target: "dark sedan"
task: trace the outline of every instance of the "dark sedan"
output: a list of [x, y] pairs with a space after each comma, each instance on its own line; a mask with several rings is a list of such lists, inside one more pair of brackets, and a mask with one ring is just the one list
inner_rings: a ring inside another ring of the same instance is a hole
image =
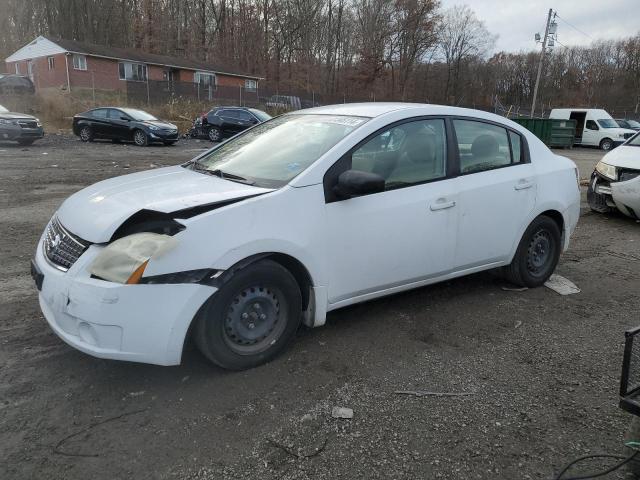
[[167, 145], [174, 144], [178, 139], [178, 128], [173, 124], [160, 120], [148, 113], [138, 109], [124, 108], [101, 107], [73, 116], [73, 131], [83, 142], [89, 142], [95, 139], [110, 139], [115, 142], [122, 141], [132, 141], [139, 146], [145, 146], [151, 143], [163, 143]]
[[195, 129], [197, 136], [206, 136], [213, 142], [217, 142], [223, 139], [234, 135], [255, 125], [267, 121], [273, 117], [258, 109], [241, 107], [215, 107], [196, 121]]
[[0, 105], [0, 140], [15, 141], [22, 145], [31, 145], [35, 140], [44, 137], [44, 132], [41, 123], [37, 118], [26, 114], [9, 112], [9, 110]]

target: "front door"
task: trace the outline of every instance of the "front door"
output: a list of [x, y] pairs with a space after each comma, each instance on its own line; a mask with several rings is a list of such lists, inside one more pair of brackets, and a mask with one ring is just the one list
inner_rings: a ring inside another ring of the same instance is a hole
[[585, 127], [583, 133], [582, 144], [584, 145], [599, 146], [600, 140], [602, 136], [600, 132], [600, 128], [597, 123], [593, 120], [586, 120]]
[[[335, 305], [356, 298], [362, 299], [380, 292], [422, 281], [449, 272], [452, 264], [457, 224], [456, 203], [456, 179], [447, 178], [447, 148], [444, 119], [422, 119], [399, 124], [369, 138], [336, 164], [325, 178], [327, 229], [328, 294], [330, 303]], [[350, 169], [365, 171], [383, 176], [386, 191], [342, 200], [331, 196], [331, 184], [340, 173]]]
[[528, 161], [524, 140], [518, 133], [497, 125], [476, 120], [456, 119], [452, 121], [456, 135], [459, 154], [459, 213], [457, 240], [455, 252], [455, 270], [461, 271], [508, 260], [514, 245], [518, 243], [528, 214], [534, 209], [536, 194], [536, 185], [533, 167]]

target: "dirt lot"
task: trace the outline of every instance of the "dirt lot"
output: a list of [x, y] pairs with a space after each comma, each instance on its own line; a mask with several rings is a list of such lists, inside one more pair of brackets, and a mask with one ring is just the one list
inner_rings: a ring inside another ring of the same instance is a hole
[[[168, 368], [95, 359], [69, 348], [49, 330], [38, 308], [35, 289], [29, 276], [29, 261], [43, 227], [63, 199], [76, 190], [102, 179], [156, 166], [181, 163], [210, 144], [183, 140], [174, 147], [141, 148], [105, 143], [85, 145], [69, 137], [49, 137], [29, 148], [0, 144], [0, 247], [3, 273], [0, 285], [0, 479], [98, 479], [143, 478], [334, 479], [416, 478], [459, 479], [548, 479], [568, 460], [587, 453], [620, 451], [629, 416], [616, 407], [624, 329], [640, 324], [640, 225], [619, 215], [594, 215], [585, 208], [570, 250], [562, 258], [557, 272], [573, 280], [583, 292], [566, 298], [544, 288], [519, 292], [502, 290], [503, 283], [488, 274], [476, 275], [330, 313], [326, 327], [302, 331], [288, 353], [270, 364], [242, 373], [229, 373], [211, 366], [193, 349], [188, 351], [181, 366]], [[577, 149], [561, 152], [577, 159], [584, 178], [601, 155], [597, 150]], [[467, 396], [418, 398], [393, 394], [397, 389], [473, 393]], [[330, 412], [335, 405], [354, 409], [353, 420], [333, 419]]]

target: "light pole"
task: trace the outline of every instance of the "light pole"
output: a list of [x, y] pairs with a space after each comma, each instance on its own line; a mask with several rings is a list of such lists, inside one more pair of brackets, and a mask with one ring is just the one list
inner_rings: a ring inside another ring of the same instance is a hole
[[[547, 52], [547, 44], [548, 40], [552, 40], [549, 43], [551, 47], [553, 44], [553, 36], [556, 32], [557, 25], [554, 21], [552, 24], [552, 15], [554, 19], [556, 15], [551, 8], [549, 10], [546, 25], [544, 37], [542, 44], [542, 48], [537, 73], [530, 115], [530, 118], [533, 118], [534, 114], [542, 68], [544, 59]], [[536, 41], [540, 41], [540, 35], [536, 33]]]

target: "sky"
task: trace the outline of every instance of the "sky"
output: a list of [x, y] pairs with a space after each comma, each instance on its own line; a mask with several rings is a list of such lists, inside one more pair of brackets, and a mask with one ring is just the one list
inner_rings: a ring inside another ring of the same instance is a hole
[[[595, 39], [617, 39], [634, 35], [640, 31], [640, 0], [549, 0], [545, 1], [535, 0], [441, 0], [443, 8], [464, 4], [468, 5], [486, 25], [489, 31], [494, 34], [499, 34], [494, 51], [517, 51], [541, 48], [535, 44], [534, 36], [538, 31], [543, 37], [546, 20], [549, 8], [553, 8], [560, 18], [556, 19], [558, 26], [558, 41], [566, 46], [581, 45], [588, 45]], [[566, 21], [588, 35], [579, 32], [564, 22]]]

